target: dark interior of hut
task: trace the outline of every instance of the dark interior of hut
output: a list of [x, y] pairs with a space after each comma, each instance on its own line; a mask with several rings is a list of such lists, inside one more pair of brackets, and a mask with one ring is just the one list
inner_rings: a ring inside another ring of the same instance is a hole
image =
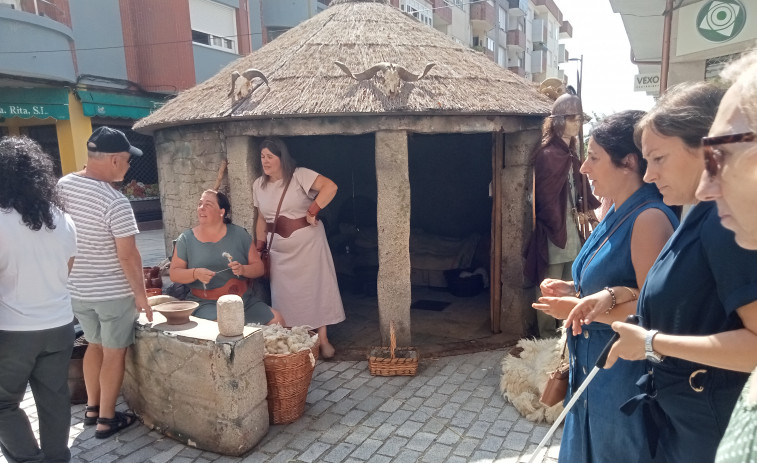
[[[492, 138], [490, 134], [411, 134], [408, 139], [411, 210], [410, 256], [411, 260], [411, 318], [412, 342], [423, 355], [440, 355], [499, 347], [511, 340], [491, 332], [489, 289], [491, 210], [492, 204], [490, 196]], [[341, 358], [364, 358], [367, 347], [380, 345], [376, 284], [378, 267], [377, 220], [377, 186], [374, 155], [375, 143], [373, 134], [357, 136], [290, 137], [286, 139], [290, 152], [300, 166], [310, 168], [332, 179], [339, 187], [337, 195], [330, 205], [319, 214], [325, 224], [338, 278], [347, 320], [330, 328], [328, 337], [337, 347]]]

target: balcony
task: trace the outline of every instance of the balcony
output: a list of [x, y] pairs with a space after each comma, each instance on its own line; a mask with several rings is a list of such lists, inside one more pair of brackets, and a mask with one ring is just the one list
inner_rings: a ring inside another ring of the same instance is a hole
[[569, 21], [566, 20], [562, 22], [562, 23], [559, 30], [560, 35], [558, 36], [562, 39], [565, 39], [572, 38], [573, 31], [572, 26]]
[[446, 26], [452, 24], [452, 12], [450, 7], [448, 3], [443, 0], [431, 0], [432, 5], [433, 9], [433, 20], [434, 26]]
[[542, 12], [544, 13], [548, 12], [559, 21], [562, 21], [562, 13], [554, 2], [554, 0], [533, 0], [533, 2], [536, 7], [536, 11]]
[[532, 23], [532, 41], [536, 44], [543, 44], [547, 42], [548, 38], [547, 25], [547, 21], [543, 19], [534, 19]]
[[568, 52], [565, 46], [565, 44], [559, 44], [558, 49], [558, 63], [563, 63], [568, 62]]
[[522, 77], [525, 77], [525, 70], [523, 67], [517, 66], [509, 66], [507, 69], [512, 72]]
[[520, 30], [515, 29], [507, 32], [507, 43], [508, 47], [512, 47], [514, 51], [522, 51], [526, 49], [526, 39], [525, 32]]
[[54, 21], [61, 23], [70, 28], [71, 25], [68, 0], [0, 0], [0, 7], [5, 7], [28, 13], [31, 13], [35, 15], [49, 18]]
[[487, 0], [471, 4], [470, 7], [470, 20], [472, 28], [475, 32], [487, 31], [493, 28], [496, 22], [494, 5]]
[[74, 58], [71, 49], [73, 38], [73, 32], [64, 21], [70, 21], [67, 1], [48, 2], [29, 0], [0, 0], [0, 43], [14, 44], [14, 50], [20, 53], [5, 54], [0, 62], [0, 73], [19, 76], [31, 76], [58, 81], [75, 82]]
[[509, 7], [508, 14], [514, 16], [523, 16], [527, 14], [528, 10], [528, 0], [508, 0], [508, 5]]
[[547, 71], [547, 50], [541, 50], [532, 52], [531, 57], [531, 66], [530, 73], [535, 74], [543, 73]]

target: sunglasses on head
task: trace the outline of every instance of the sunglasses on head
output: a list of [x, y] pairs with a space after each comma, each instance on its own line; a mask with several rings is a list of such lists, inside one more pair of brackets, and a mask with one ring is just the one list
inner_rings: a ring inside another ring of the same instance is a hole
[[702, 145], [704, 149], [704, 156], [705, 168], [710, 178], [716, 177], [722, 166], [723, 152], [714, 146], [729, 144], [748, 142], [753, 142], [757, 138], [754, 132], [747, 132], [745, 133], [732, 134], [702, 138]]

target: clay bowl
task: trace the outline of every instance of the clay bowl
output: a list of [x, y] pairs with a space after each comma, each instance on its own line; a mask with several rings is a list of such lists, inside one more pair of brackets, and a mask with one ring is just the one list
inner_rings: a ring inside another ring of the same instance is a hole
[[200, 305], [196, 302], [192, 301], [171, 301], [154, 306], [152, 309], [162, 314], [167, 320], [167, 324], [172, 325], [181, 325], [189, 322], [189, 317], [194, 310]]
[[162, 293], [162, 289], [160, 288], [146, 288], [146, 296], [149, 297], [159, 295], [163, 294]]

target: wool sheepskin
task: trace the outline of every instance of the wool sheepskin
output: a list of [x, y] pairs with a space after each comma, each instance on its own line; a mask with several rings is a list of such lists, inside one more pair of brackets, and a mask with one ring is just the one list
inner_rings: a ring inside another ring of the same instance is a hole
[[523, 349], [517, 357], [508, 352], [502, 360], [502, 376], [500, 384], [500, 389], [506, 401], [512, 403], [522, 416], [531, 421], [553, 423], [562, 411], [563, 407], [562, 402], [548, 408], [538, 400], [545, 387], [549, 374], [558, 366], [563, 340], [559, 339], [521, 339], [511, 353]]

